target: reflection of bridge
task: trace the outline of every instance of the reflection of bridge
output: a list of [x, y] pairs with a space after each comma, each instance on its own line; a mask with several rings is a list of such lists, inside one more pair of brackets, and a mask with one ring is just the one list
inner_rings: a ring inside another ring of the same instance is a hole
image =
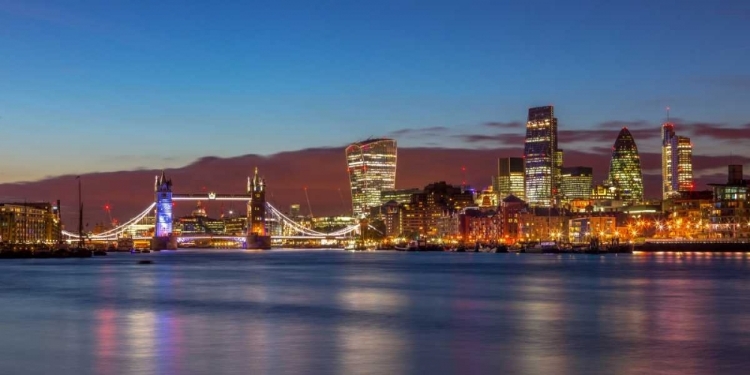
[[[256, 168], [256, 174], [252, 180], [248, 179], [248, 194], [218, 194], [214, 193], [192, 194], [171, 194], [171, 181], [166, 179], [163, 173], [156, 181], [156, 201], [136, 216], [116, 227], [97, 234], [87, 236], [89, 240], [104, 241], [112, 241], [124, 237], [146, 240], [159, 241], [171, 241], [174, 246], [181, 243], [202, 239], [231, 241], [241, 243], [247, 248], [254, 239], [271, 234], [269, 239], [278, 240], [342, 240], [360, 231], [360, 225], [356, 224], [328, 233], [319, 232], [299, 224], [265, 201], [265, 182], [258, 177]], [[206, 201], [206, 200], [246, 202], [248, 210], [246, 231], [238, 235], [224, 235], [205, 233], [191, 233], [177, 234], [172, 232], [172, 207], [175, 201]], [[63, 235], [70, 240], [79, 240], [79, 235], [63, 230]]]

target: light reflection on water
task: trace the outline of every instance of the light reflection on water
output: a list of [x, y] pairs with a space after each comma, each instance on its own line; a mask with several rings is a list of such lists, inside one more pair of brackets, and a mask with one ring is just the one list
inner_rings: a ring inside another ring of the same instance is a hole
[[[268, 374], [291, 373], [457, 374], [474, 373], [589, 374], [659, 374], [744, 373], [750, 362], [750, 280], [747, 254], [671, 253], [606, 256], [572, 255], [350, 253], [330, 251], [289, 251], [249, 252], [185, 251], [136, 255], [119, 254], [84, 260], [6, 260], [0, 263], [0, 374]], [[135, 260], [146, 257], [155, 260], [155, 265], [137, 266]]]

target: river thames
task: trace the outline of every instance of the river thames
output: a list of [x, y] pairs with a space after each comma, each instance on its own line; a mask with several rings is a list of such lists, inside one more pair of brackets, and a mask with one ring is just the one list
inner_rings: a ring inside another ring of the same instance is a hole
[[[747, 373], [750, 362], [750, 254], [691, 254], [577, 255], [365, 252], [274, 250], [263, 252], [206, 250], [114, 255], [88, 259], [50, 259], [4, 260], [0, 263], [0, 374], [497, 374], [668, 374]], [[136, 265], [139, 259], [152, 259], [153, 265]]]

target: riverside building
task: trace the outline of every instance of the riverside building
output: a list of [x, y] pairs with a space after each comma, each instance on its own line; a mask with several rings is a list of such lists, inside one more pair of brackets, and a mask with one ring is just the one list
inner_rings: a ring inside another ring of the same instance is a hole
[[50, 203], [43, 202], [39, 203], [0, 203], [0, 242], [9, 243], [54, 243], [61, 240], [61, 232], [60, 219], [58, 206], [54, 206]]

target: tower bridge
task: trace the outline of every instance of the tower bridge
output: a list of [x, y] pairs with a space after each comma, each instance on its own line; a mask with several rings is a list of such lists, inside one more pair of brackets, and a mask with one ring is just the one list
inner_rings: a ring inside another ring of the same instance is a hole
[[[164, 171], [160, 176], [156, 176], [154, 185], [155, 199], [139, 214], [116, 227], [97, 234], [88, 236], [89, 240], [112, 241], [124, 237], [150, 240], [152, 250], [176, 249], [179, 244], [204, 239], [233, 241], [241, 244], [243, 248], [254, 249], [269, 249], [273, 240], [342, 240], [360, 231], [360, 225], [356, 224], [328, 233], [319, 232], [303, 226], [282, 213], [268, 202], [265, 197], [266, 187], [265, 181], [255, 168], [253, 178], [248, 177], [246, 194], [194, 193], [187, 194], [173, 193], [171, 179], [167, 179]], [[207, 233], [175, 233], [173, 225], [173, 206], [176, 201], [230, 201], [245, 202], [247, 206], [247, 225], [243, 233], [231, 235], [218, 235]], [[269, 223], [283, 227], [279, 234], [271, 235], [268, 228]], [[70, 240], [79, 240], [79, 235], [63, 230], [63, 235]], [[153, 236], [144, 236], [143, 231], [150, 233], [153, 228]]]

